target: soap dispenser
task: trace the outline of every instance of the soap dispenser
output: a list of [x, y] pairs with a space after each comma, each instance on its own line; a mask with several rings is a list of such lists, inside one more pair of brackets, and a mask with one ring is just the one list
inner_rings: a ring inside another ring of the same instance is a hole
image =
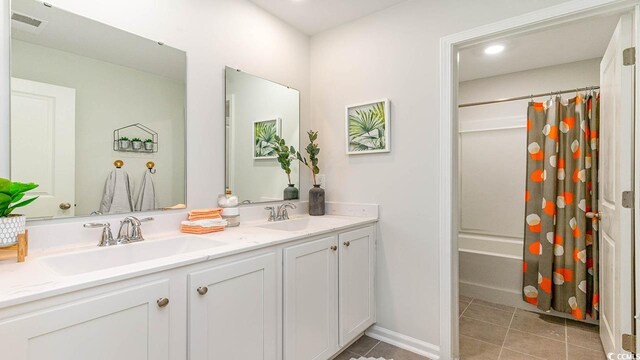
[[239, 210], [239, 201], [237, 196], [233, 195], [231, 189], [227, 188], [224, 194], [218, 195], [218, 205], [222, 210], [222, 218], [228, 222], [227, 227], [235, 227], [240, 225]]

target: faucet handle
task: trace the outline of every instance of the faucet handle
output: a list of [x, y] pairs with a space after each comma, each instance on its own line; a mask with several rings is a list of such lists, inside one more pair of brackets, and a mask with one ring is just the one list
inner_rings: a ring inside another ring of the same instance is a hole
[[275, 207], [271, 206], [267, 206], [269, 207], [265, 207], [265, 210], [269, 210], [270, 211], [268, 221], [275, 221], [276, 217], [276, 212]]
[[110, 246], [115, 244], [112, 233], [110, 227], [110, 223], [85, 223], [82, 227], [89, 228], [103, 228], [101, 239], [98, 244], [99, 247]]
[[137, 220], [137, 222], [132, 222], [131, 231], [131, 233], [129, 237], [129, 241], [132, 242], [140, 241], [144, 240], [144, 238], [142, 234], [141, 226], [141, 222], [145, 222], [154, 220], [154, 218], [152, 217], [147, 217], [145, 218], [139, 218], [141, 219], [133, 218]]

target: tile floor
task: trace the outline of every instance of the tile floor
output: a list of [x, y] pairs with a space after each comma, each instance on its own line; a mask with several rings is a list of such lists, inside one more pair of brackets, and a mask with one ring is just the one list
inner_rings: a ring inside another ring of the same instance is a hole
[[534, 360], [538, 359], [557, 360], [599, 360], [606, 359], [598, 334], [598, 326], [551, 316], [531, 312], [517, 308], [460, 296], [460, 346], [461, 360]]
[[368, 336], [364, 335], [343, 352], [333, 359], [336, 360], [349, 360], [353, 358], [359, 359], [361, 356], [377, 358], [382, 357], [386, 359], [401, 360], [428, 360], [427, 358], [386, 343], [374, 339]]

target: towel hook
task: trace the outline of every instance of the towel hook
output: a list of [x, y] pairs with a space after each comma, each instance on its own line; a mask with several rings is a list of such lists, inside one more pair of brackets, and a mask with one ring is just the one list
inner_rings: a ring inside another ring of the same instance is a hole
[[146, 163], [146, 166], [151, 174], [155, 174], [157, 171], [155, 168], [154, 170], [155, 164], [153, 161], [150, 161]]
[[125, 163], [121, 160], [115, 160], [113, 164], [117, 169], [122, 168], [122, 167], [124, 164]]

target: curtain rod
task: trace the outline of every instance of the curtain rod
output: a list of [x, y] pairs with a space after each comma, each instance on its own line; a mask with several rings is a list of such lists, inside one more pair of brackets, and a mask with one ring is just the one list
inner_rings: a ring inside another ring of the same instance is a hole
[[593, 90], [600, 89], [600, 86], [590, 86], [588, 87], [576, 88], [574, 89], [544, 93], [508, 98], [499, 99], [487, 101], [460, 104], [459, 108], [490, 104], [506, 102], [514, 101], [518, 100], [531, 99], [537, 97], [558, 95], [563, 94], [582, 91]]

